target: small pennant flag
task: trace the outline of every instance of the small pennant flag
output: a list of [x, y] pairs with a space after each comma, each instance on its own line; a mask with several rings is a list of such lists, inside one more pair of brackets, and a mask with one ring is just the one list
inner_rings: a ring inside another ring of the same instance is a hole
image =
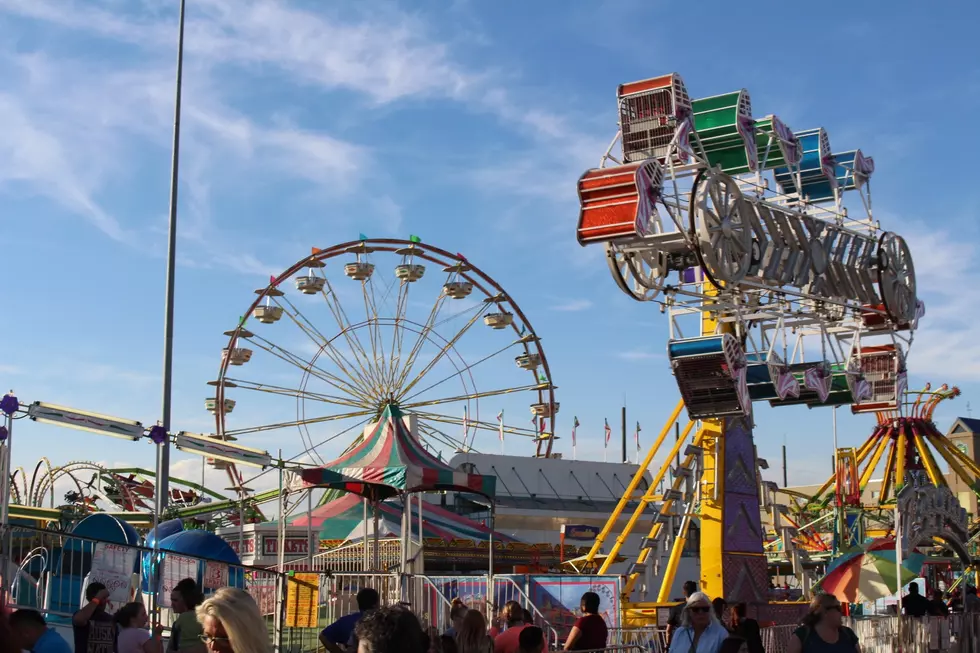
[[462, 422], [463, 432], [463, 437], [464, 445], [467, 437], [468, 427], [468, 413], [467, 406], [464, 405], [463, 410], [464, 413]]
[[275, 285], [276, 283], [276, 277], [272, 275], [270, 275], [270, 285]]
[[546, 421], [543, 417], [540, 419], [539, 426], [539, 433], [542, 434], [545, 432], [546, 425]]
[[548, 381], [547, 377], [543, 374], [539, 372], [538, 377], [539, 383], [547, 383]]
[[359, 235], [359, 240], [364, 241], [368, 240], [368, 238], [365, 234], [361, 233]]
[[315, 255], [321, 252], [322, 251], [320, 248], [316, 247], [312, 247], [312, 254]]
[[608, 423], [608, 419], [604, 419], [605, 446], [608, 446], [611, 438], [611, 429]]
[[421, 243], [421, 238], [415, 235], [410, 235], [409, 238], [410, 242], [415, 243]]
[[504, 414], [504, 410], [502, 409], [497, 416], [499, 432], [499, 438], [501, 442], [504, 442], [504, 426], [503, 422]]
[[578, 427], [580, 423], [576, 416], [573, 420], [573, 426], [571, 434], [572, 444], [573, 448], [576, 444], [576, 432]]
[[636, 426], [635, 439], [635, 443], [638, 450], [640, 446], [640, 437], [641, 427], [639, 422], [637, 422]]
[[243, 326], [246, 321], [246, 317], [244, 316], [240, 316], [239, 319], [239, 326]]

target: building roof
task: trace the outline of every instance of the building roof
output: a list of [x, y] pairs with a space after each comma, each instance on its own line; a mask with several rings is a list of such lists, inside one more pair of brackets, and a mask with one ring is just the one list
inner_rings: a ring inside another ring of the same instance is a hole
[[958, 417], [953, 423], [950, 430], [950, 434], [963, 432], [963, 430], [958, 430], [958, 425], [962, 424], [963, 427], [970, 432], [980, 434], [980, 419], [976, 419], [967, 417]]

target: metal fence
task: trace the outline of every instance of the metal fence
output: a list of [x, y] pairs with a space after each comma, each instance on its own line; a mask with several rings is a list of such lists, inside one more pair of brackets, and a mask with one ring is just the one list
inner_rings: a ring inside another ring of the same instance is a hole
[[101, 582], [110, 591], [109, 608], [114, 610], [131, 601], [146, 601], [152, 596], [156, 596], [162, 624], [167, 627], [175, 617], [170, 608], [169, 598], [173, 586], [184, 578], [194, 578], [207, 594], [225, 586], [240, 587], [253, 597], [267, 622], [271, 639], [276, 642], [275, 633], [281, 625], [282, 596], [285, 589], [283, 574], [265, 569], [231, 564], [221, 561], [96, 539], [58, 531], [17, 525], [0, 526], [0, 604], [12, 609], [27, 608], [40, 610], [53, 625], [68, 625], [73, 614], [84, 604], [85, 589], [92, 582]]

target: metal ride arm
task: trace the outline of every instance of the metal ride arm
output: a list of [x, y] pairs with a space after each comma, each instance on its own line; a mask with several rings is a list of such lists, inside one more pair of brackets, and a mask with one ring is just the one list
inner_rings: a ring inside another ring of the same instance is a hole
[[[680, 414], [684, 406], [683, 401], [679, 401], [664, 426], [657, 439], [648, 451], [647, 454], [606, 524], [600, 532], [592, 548], [585, 558], [585, 563], [592, 563], [599, 553], [604, 542], [615, 527], [620, 516], [632, 498], [633, 494], [644, 478], [646, 472], [663, 441]], [[653, 489], [656, 484], [651, 484], [648, 489]], [[604, 568], [609, 566], [604, 564]]]
[[[672, 448], [660, 469], [648, 488], [623, 531], [618, 537], [609, 555], [604, 561], [599, 571], [600, 574], [608, 573], [609, 568], [615, 560], [616, 556], [642, 515], [646, 507], [657, 499], [656, 489], [664, 477], [672, 462], [679, 452], [681, 446], [686, 440], [693, 426], [694, 422], [689, 422], [686, 426]], [[661, 496], [661, 509], [659, 514], [665, 514], [664, 510], [669, 508], [673, 500]], [[646, 557], [643, 552], [648, 549], [642, 549], [637, 559], [637, 564], [642, 564]], [[676, 490], [679, 482], [684, 478], [679, 476], [674, 479], [672, 489]], [[631, 574], [631, 578], [635, 578], [635, 574]]]
[[[645, 564], [652, 550], [654, 541], [658, 539], [663, 529], [664, 522], [663, 517], [667, 516], [672, 508], [675, 501], [675, 496], [680, 493], [681, 487], [685, 481], [685, 474], [678, 473], [672, 484], [670, 492], [666, 493], [656, 520], [651, 528], [639, 553], [636, 562], [637, 566]], [[681, 555], [672, 551], [664, 576], [661, 594], [666, 586], [668, 593]], [[628, 574], [623, 591], [624, 596], [629, 597], [640, 573], [635, 570]], [[691, 470], [694, 463], [699, 456], [693, 452], [684, 457], [679, 470]], [[707, 431], [703, 428], [695, 435], [693, 446], [701, 447]], [[674, 540], [674, 549], [683, 549], [685, 538], [679, 537]], [[675, 446], [671, 459], [675, 456], [679, 446]], [[689, 517], [690, 511], [690, 506], [684, 516]], [[681, 438], [678, 442], [683, 442], [685, 438]], [[667, 579], [672, 579], [669, 584]]]

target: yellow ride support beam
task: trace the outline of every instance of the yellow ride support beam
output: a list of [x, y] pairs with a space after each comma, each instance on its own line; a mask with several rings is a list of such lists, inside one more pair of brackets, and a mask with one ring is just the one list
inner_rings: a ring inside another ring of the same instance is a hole
[[912, 431], [913, 440], [915, 447], [924, 466], [931, 483], [937, 487], [946, 487], [947, 485], [945, 478], [938, 466], [923, 436]]
[[687, 541], [687, 536], [692, 519], [689, 516], [683, 519], [681, 529], [674, 541], [658, 594], [657, 601], [662, 603], [670, 601], [670, 593], [676, 574], [677, 569]]
[[[647, 471], [663, 441], [676, 421], [684, 407], [682, 399], [674, 409], [657, 439], [647, 453], [637, 472], [627, 487], [622, 498], [618, 503], [609, 519], [601, 531], [586, 558], [587, 562], [592, 562], [599, 553], [605, 540], [616, 526], [620, 516], [631, 500], [632, 496], [643, 480]], [[608, 560], [614, 560], [616, 555], [611, 555], [603, 566], [604, 571], [608, 566]], [[652, 483], [647, 490], [649, 495], [649, 489], [656, 486]], [[631, 519], [631, 525], [626, 528], [630, 529], [635, 521]]]
[[934, 436], [934, 440], [942, 443], [943, 447], [947, 450], [968, 470], [973, 474], [973, 481], [970, 481], [968, 477], [963, 477], [962, 480], [972, 486], [980, 479], [980, 466], [974, 461], [964, 454], [944, 437], [941, 436], [937, 438]]
[[[629, 597], [632, 592], [633, 587], [638, 577], [636, 572], [627, 577], [623, 592], [624, 596]], [[646, 537], [650, 540], [657, 538], [663, 527], [663, 523], [656, 520]], [[637, 557], [637, 564], [645, 563], [651, 552], [651, 548], [642, 548]], [[660, 514], [668, 514], [674, 503], [674, 499], [668, 499], [663, 501], [661, 505]], [[692, 454], [685, 457], [680, 467], [689, 470], [696, 457]], [[673, 480], [671, 490], [680, 490], [684, 482], [684, 478], [679, 476]], [[703, 428], [695, 437], [693, 445], [703, 446]], [[672, 570], [669, 566], [665, 571], [665, 576], [674, 576], [676, 571], [676, 565], [679, 560], [679, 555]]]
[[[693, 422], [688, 422], [680, 437], [676, 441], [660, 469], [649, 485], [635, 510], [604, 561], [599, 570], [600, 575], [608, 572], [610, 566], [614, 563], [621, 548], [642, 516], [647, 506], [654, 501], [657, 495], [656, 490], [682, 445], [686, 440], [694, 424]], [[642, 467], [638, 474], [641, 478], [645, 471], [646, 467]], [[661, 434], [663, 437], [669, 429], [669, 424]], [[662, 441], [662, 437], [658, 441], [657, 447]]]
[[700, 516], [701, 534], [701, 589], [711, 597], [724, 597], [723, 568], [723, 546], [726, 536], [724, 525], [724, 454], [719, 451], [724, 447], [723, 437], [724, 421], [715, 419], [705, 421], [703, 428], [704, 467], [702, 475], [702, 491]]
[[873, 474], [877, 468], [884, 452], [891, 441], [887, 433], [879, 437], [870, 460], [863, 470], [861, 474], [859, 486], [862, 494], [870, 481]]
[[[857, 457], [857, 464], [859, 467], [869, 453], [879, 437], [876, 430], [861, 446], [858, 450]], [[814, 493], [812, 497], [808, 497], [809, 502], [814, 502], [821, 497], [835, 484], [836, 474], [836, 469], [835, 473], [831, 475], [827, 481]]]
[[[949, 466], [952, 472], [976, 491], [977, 482], [977, 475], [973, 476], [972, 481], [970, 475], [961, 463], [961, 458], [956, 454], [962, 454], [943, 437], [936, 437], [926, 434], [929, 440]], [[973, 462], [967, 458], [967, 462]]]
[[895, 467], [891, 468], [895, 470], [895, 489], [896, 495], [904, 486], [905, 482], [907, 443], [906, 427], [899, 427], [896, 443], [896, 450]]
[[883, 503], [888, 495], [892, 487], [893, 477], [893, 471], [895, 467], [895, 460], [897, 448], [895, 439], [889, 439], [890, 446], [888, 456], [886, 460], [884, 477], [882, 483], [879, 498], [879, 503]]

